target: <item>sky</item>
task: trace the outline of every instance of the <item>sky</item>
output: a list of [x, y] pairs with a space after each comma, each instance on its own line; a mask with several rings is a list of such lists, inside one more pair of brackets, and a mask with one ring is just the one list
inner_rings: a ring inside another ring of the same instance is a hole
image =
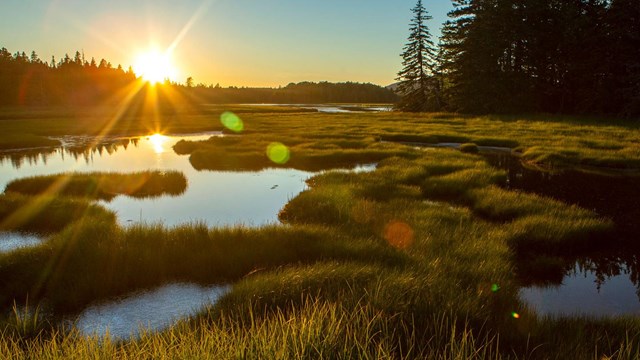
[[[10, 52], [35, 50], [42, 60], [50, 61], [52, 54], [58, 60], [67, 53], [72, 57], [76, 50], [83, 51], [87, 59], [95, 57], [98, 62], [102, 57], [116, 66], [120, 64], [126, 69], [143, 53], [153, 49], [164, 51], [169, 49], [176, 72], [172, 80], [183, 83], [189, 75], [198, 83], [226, 86], [274, 87], [300, 81], [363, 82], [385, 85], [393, 83], [402, 61], [400, 54], [409, 34], [409, 25], [416, 0], [1, 0], [0, 5], [0, 47], [6, 47]], [[451, 5], [451, 0], [423, 0], [423, 4], [433, 18], [427, 23], [435, 42]]]

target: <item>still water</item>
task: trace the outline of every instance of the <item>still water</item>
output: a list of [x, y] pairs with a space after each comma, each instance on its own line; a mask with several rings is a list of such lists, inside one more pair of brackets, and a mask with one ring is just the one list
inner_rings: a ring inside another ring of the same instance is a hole
[[0, 154], [0, 190], [4, 189], [7, 183], [17, 178], [75, 171], [80, 172], [110, 171], [126, 173], [147, 170], [174, 170], [182, 172], [188, 180], [187, 190], [179, 196], [165, 196], [143, 199], [119, 196], [110, 201], [101, 201], [100, 204], [114, 211], [122, 225], [143, 222], [150, 223], [161, 222], [169, 226], [189, 222], [204, 222], [211, 226], [217, 226], [241, 224], [255, 226], [278, 222], [277, 213], [288, 201], [306, 188], [305, 180], [313, 173], [289, 169], [270, 169], [254, 172], [197, 171], [189, 163], [188, 156], [177, 155], [171, 148], [181, 139], [196, 141], [222, 135], [218, 133], [205, 133], [176, 136], [158, 136], [134, 138], [111, 139], [88, 150], [85, 143], [88, 139], [79, 137], [67, 137], [62, 139], [65, 146], [31, 155], [25, 152]]
[[74, 324], [76, 328], [83, 335], [104, 338], [107, 334], [113, 338], [120, 339], [139, 336], [142, 331], [152, 330], [157, 331], [167, 328], [183, 317], [194, 315], [208, 304], [214, 304], [220, 296], [224, 295], [229, 290], [227, 286], [202, 287], [194, 284], [175, 283], [166, 285], [152, 290], [134, 293], [112, 302], [93, 305], [84, 310], [77, 319], [68, 321], [67, 324]]
[[559, 259], [565, 264], [563, 273], [551, 278], [532, 278], [522, 273], [525, 285], [520, 292], [520, 297], [540, 314], [553, 316], [572, 315], [606, 316], [615, 315], [640, 315], [640, 248], [636, 245], [640, 231], [640, 177], [628, 176], [608, 176], [572, 170], [562, 170], [545, 172], [525, 167], [518, 159], [507, 153], [497, 153], [484, 154], [489, 163], [508, 172], [506, 188], [539, 194], [595, 211], [600, 215], [612, 219], [616, 227], [615, 231], [602, 249]]
[[[255, 226], [278, 222], [277, 213], [288, 201], [306, 188], [306, 181], [313, 173], [290, 169], [268, 169], [256, 172], [199, 171], [193, 168], [187, 156], [177, 155], [172, 148], [181, 139], [196, 141], [222, 135], [217, 132], [173, 136], [153, 136], [104, 139], [98, 143], [91, 137], [65, 137], [61, 139], [63, 145], [58, 148], [0, 153], [0, 191], [12, 180], [25, 177], [70, 172], [112, 172], [125, 173], [148, 170], [181, 171], [188, 180], [187, 190], [178, 196], [167, 195], [153, 198], [134, 198], [120, 195], [109, 201], [98, 201], [102, 205], [116, 213], [119, 223], [125, 226], [141, 222], [148, 223], [161, 222], [168, 226], [197, 221], [213, 226], [220, 226], [241, 224]], [[82, 334], [123, 338], [139, 335], [141, 329], [160, 330], [169, 326], [178, 319], [195, 313], [208, 304], [212, 304], [230, 288], [223, 286], [207, 287], [180, 283], [167, 285], [151, 290], [133, 293], [121, 298], [93, 305], [81, 312], [77, 319], [66, 320], [67, 325], [73, 323]], [[0, 232], [0, 252], [8, 252], [21, 247], [37, 246], [42, 240], [32, 234]], [[350, 171], [374, 171], [375, 165], [359, 165]]]
[[374, 105], [350, 104], [341, 104], [337, 105], [325, 104], [250, 104], [251, 106], [280, 107], [290, 107], [308, 110], [314, 110], [321, 113], [348, 113], [371, 112], [385, 112], [393, 110], [393, 105], [386, 105], [382, 104]]
[[0, 253], [9, 252], [20, 248], [36, 246], [42, 243], [42, 239], [36, 235], [27, 233], [13, 232], [8, 232], [0, 231]]

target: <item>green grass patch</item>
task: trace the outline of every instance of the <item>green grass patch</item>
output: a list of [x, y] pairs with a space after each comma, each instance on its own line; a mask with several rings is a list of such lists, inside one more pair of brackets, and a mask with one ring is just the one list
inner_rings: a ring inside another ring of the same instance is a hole
[[477, 144], [473, 143], [463, 143], [465, 144], [461, 144], [459, 148], [461, 152], [466, 153], [470, 153], [475, 154], [479, 152], [479, 148]]
[[32, 197], [15, 194], [2, 194], [0, 198], [0, 231], [22, 231], [40, 233], [51, 233], [58, 232], [74, 222], [81, 221], [91, 222], [97, 219], [108, 221], [115, 221], [115, 214], [97, 205], [92, 204], [85, 199], [74, 199], [45, 196]]
[[0, 293], [0, 303], [7, 305], [14, 301], [45, 301], [48, 305], [58, 310], [75, 311], [93, 301], [140, 289], [159, 285], [169, 281], [192, 281], [200, 283], [218, 283], [236, 280], [253, 271], [264, 270], [293, 263], [307, 263], [325, 259], [348, 259], [354, 261], [375, 261], [402, 264], [402, 256], [389, 248], [366, 239], [345, 241], [343, 235], [322, 227], [295, 227], [231, 228], [209, 229], [202, 225], [187, 225], [168, 229], [158, 225], [144, 225], [121, 228], [111, 222], [94, 220], [77, 224], [50, 238], [41, 246], [0, 255], [0, 273], [4, 279]]
[[[286, 224], [252, 228], [211, 228], [195, 223], [168, 229], [160, 225], [117, 226], [113, 215], [83, 199], [51, 198], [7, 194], [0, 197], [4, 219], [21, 218], [24, 230], [51, 221], [55, 226], [42, 226], [52, 233], [42, 245], [0, 255], [0, 295], [5, 310], [27, 301], [64, 312], [73, 312], [94, 301], [169, 282], [233, 283], [231, 291], [209, 310], [164, 332], [144, 334], [141, 339], [117, 343], [102, 339], [80, 337], [76, 332], [38, 331], [47, 326], [28, 320], [6, 318], [1, 327], [0, 353], [20, 358], [140, 358], [238, 357], [291, 358], [629, 358], [638, 357], [640, 322], [634, 318], [597, 319], [573, 317], [559, 319], [539, 317], [517, 297], [522, 282], [517, 273], [561, 274], [564, 264], [557, 255], [602, 245], [613, 223], [587, 210], [543, 197], [500, 189], [506, 173], [489, 167], [481, 157], [450, 149], [419, 149], [398, 143], [382, 141], [475, 143], [480, 146], [517, 146], [524, 159], [546, 166], [595, 164], [633, 169], [640, 157], [638, 124], [555, 118], [464, 117], [453, 114], [413, 114], [391, 113], [327, 114], [243, 109], [229, 106], [181, 113], [174, 120], [158, 118], [157, 127], [219, 129], [217, 111], [232, 110], [241, 115], [245, 130], [237, 135], [176, 144], [175, 151], [188, 156], [196, 169], [258, 169], [266, 167], [295, 167], [301, 169], [323, 169], [378, 162], [376, 171], [361, 173], [331, 171], [319, 173], [309, 180], [310, 188], [291, 199], [278, 216]], [[98, 133], [102, 123], [90, 124], [88, 114], [79, 114], [74, 125], [57, 118], [2, 120], [0, 128], [18, 132], [37, 123], [42, 132]], [[134, 132], [154, 123], [126, 118], [114, 124], [109, 131]], [[267, 152], [272, 143], [283, 144], [289, 151], [288, 161], [274, 162]]]
[[137, 198], [157, 197], [164, 195], [178, 196], [185, 192], [187, 187], [187, 179], [181, 172], [173, 171], [164, 172], [158, 171], [144, 171], [129, 174], [111, 173], [70, 173], [17, 179], [7, 184], [5, 191], [27, 195], [70, 196], [91, 199], [111, 200], [118, 195], [124, 195]]

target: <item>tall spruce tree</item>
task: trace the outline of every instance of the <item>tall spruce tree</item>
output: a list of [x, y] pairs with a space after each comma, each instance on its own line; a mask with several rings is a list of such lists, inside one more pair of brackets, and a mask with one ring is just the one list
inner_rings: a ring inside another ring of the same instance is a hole
[[401, 99], [397, 106], [400, 110], [413, 112], [432, 111], [440, 110], [441, 106], [440, 91], [437, 69], [437, 63], [436, 59], [437, 53], [428, 28], [424, 22], [431, 19], [423, 5], [422, 0], [418, 0], [416, 6], [411, 10], [414, 16], [410, 24], [410, 35], [401, 55], [403, 59], [403, 68], [398, 74], [398, 91], [401, 95]]

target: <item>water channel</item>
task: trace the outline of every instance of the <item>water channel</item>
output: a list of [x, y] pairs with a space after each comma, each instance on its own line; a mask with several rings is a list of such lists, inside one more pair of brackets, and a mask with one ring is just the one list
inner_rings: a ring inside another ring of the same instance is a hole
[[254, 172], [198, 171], [189, 163], [188, 156], [177, 155], [171, 147], [181, 139], [196, 141], [222, 135], [216, 132], [190, 135], [110, 139], [89, 149], [81, 144], [88, 139], [75, 137], [63, 138], [64, 147], [31, 155], [20, 152], [0, 154], [0, 190], [4, 190], [5, 185], [12, 180], [24, 177], [71, 172], [117, 172], [126, 173], [148, 170], [174, 170], [182, 172], [188, 180], [187, 190], [179, 196], [165, 196], [150, 198], [136, 198], [119, 196], [110, 201], [101, 201], [100, 204], [115, 212], [121, 225], [141, 222], [150, 223], [161, 222], [168, 226], [191, 222], [203, 222], [211, 226], [218, 226], [242, 224], [252, 226], [276, 223], [279, 210], [293, 197], [306, 188], [305, 180], [313, 173], [290, 169], [270, 169]]
[[560, 274], [552, 274], [550, 278], [520, 274], [523, 279], [523, 287], [520, 292], [521, 298], [539, 314], [555, 316], [572, 315], [604, 316], [621, 315], [640, 315], [640, 247], [635, 244], [640, 238], [640, 177], [604, 175], [575, 170], [542, 171], [524, 166], [519, 159], [509, 153], [493, 151], [484, 154], [489, 163], [508, 172], [508, 179], [505, 187], [512, 190], [534, 193], [592, 210], [602, 216], [613, 219], [616, 229], [601, 249], [578, 254], [570, 258], [560, 258], [555, 260], [564, 264]]

